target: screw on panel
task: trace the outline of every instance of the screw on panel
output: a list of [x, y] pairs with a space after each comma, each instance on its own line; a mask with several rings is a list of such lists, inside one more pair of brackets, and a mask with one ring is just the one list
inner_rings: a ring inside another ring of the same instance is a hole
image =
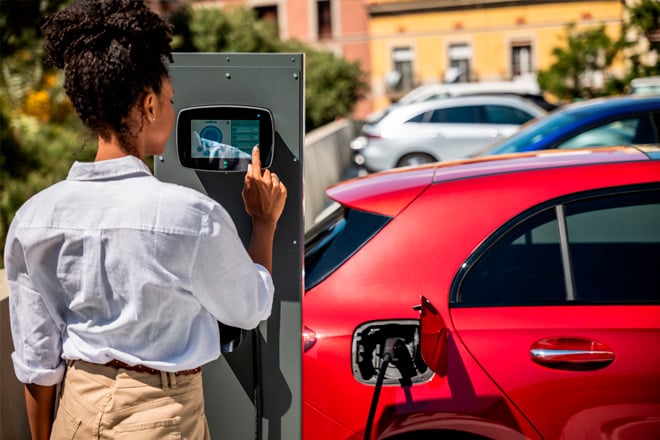
[[164, 160], [165, 160], [163, 156], [159, 156], [159, 160], [160, 162], [164, 162]]
[[291, 57], [291, 61], [294, 62], [296, 61], [296, 58], [295, 57]]
[[230, 62], [230, 57], [226, 57], [226, 62]]
[[294, 162], [298, 162], [299, 159], [296, 157], [294, 157], [293, 160]]
[[231, 77], [230, 73], [226, 73], [225, 75], [226, 79], [231, 79]]
[[298, 74], [296, 73], [294, 73], [293, 76], [294, 79], [298, 79]]
[[297, 240], [293, 240], [293, 245], [297, 245]]

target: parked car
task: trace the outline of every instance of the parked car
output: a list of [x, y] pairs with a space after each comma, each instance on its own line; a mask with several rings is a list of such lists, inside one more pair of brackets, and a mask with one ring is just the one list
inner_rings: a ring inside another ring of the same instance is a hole
[[520, 80], [518, 81], [469, 82], [442, 84], [427, 84], [421, 85], [415, 88], [402, 97], [397, 103], [403, 105], [432, 100], [460, 96], [488, 93], [506, 93], [529, 94], [537, 95], [541, 94], [541, 90], [538, 84], [535, 80]]
[[[362, 439], [373, 407], [372, 439], [509, 439], [660, 439], [660, 272], [660, 147], [615, 147], [591, 150], [543, 152], [431, 164], [369, 175], [331, 187], [326, 193], [337, 203], [335, 211], [306, 234], [305, 265], [303, 384], [303, 439], [308, 440]], [[421, 333], [417, 307], [425, 297]]]
[[415, 103], [460, 96], [489, 95], [518, 96], [531, 101], [548, 111], [558, 108], [558, 104], [550, 102], [545, 98], [544, 94], [535, 80], [521, 80], [512, 81], [472, 82], [452, 83], [448, 84], [444, 83], [440, 84], [436, 83], [420, 85], [409, 92], [397, 101], [382, 109], [372, 112], [365, 118], [366, 122], [371, 122], [381, 117], [386, 113], [399, 106]]
[[546, 111], [527, 100], [518, 97], [488, 95], [450, 98], [407, 105], [394, 108], [380, 119], [364, 125], [362, 129], [362, 137], [351, 141], [351, 148], [355, 151], [354, 162], [370, 171], [380, 171], [398, 167], [463, 158], [472, 154], [489, 144], [496, 138], [509, 136], [526, 122], [545, 115]]
[[643, 77], [635, 78], [631, 81], [630, 86], [630, 93], [634, 95], [647, 95], [660, 96], [660, 76], [651, 76], [647, 77]]
[[599, 98], [567, 105], [553, 112], [546, 117], [528, 124], [513, 135], [497, 142], [476, 153], [475, 156], [483, 156], [528, 151], [551, 149], [569, 149], [638, 144], [656, 144], [660, 142], [660, 96], [650, 97], [620, 96], [622, 97]]

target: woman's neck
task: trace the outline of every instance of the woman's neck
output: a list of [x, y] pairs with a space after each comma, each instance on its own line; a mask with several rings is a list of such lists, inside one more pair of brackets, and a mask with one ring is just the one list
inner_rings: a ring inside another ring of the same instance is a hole
[[129, 155], [125, 150], [121, 148], [117, 138], [113, 135], [109, 141], [104, 140], [99, 135], [98, 142], [98, 146], [95, 161], [99, 161], [120, 158]]

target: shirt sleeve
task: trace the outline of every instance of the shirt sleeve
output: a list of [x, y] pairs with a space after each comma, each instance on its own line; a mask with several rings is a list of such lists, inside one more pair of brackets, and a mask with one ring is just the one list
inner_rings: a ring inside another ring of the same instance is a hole
[[16, 377], [21, 383], [32, 383], [44, 386], [54, 385], [62, 381], [65, 370], [65, 361], [61, 358], [62, 348], [61, 333], [53, 317], [42, 296], [32, 282], [29, 276], [25, 259], [20, 243], [14, 238], [10, 228], [5, 251], [6, 274], [8, 279], [11, 332], [14, 348], [12, 359]]
[[191, 269], [193, 294], [197, 297], [204, 308], [216, 319], [224, 324], [244, 329], [251, 329], [270, 316], [274, 293], [274, 287], [271, 275], [264, 267], [253, 262], [239, 237], [234, 224], [227, 212], [220, 205], [216, 205], [208, 217], [202, 229]]

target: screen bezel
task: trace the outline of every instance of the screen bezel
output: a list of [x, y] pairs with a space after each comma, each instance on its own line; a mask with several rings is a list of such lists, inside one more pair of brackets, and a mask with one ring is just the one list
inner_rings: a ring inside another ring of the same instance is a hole
[[209, 171], [236, 172], [245, 171], [252, 159], [242, 158], [198, 158], [192, 157], [191, 140], [191, 121], [196, 120], [259, 120], [259, 143], [261, 163], [262, 168], [269, 168], [272, 162], [274, 146], [274, 126], [272, 114], [269, 110], [261, 107], [228, 105], [218, 105], [216, 106], [208, 106], [185, 108], [179, 111], [177, 118], [176, 131], [177, 149], [180, 163], [183, 167]]

